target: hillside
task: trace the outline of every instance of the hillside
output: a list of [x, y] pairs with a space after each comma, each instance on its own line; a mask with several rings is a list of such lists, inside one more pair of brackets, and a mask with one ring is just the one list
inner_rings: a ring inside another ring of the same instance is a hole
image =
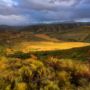
[[[3, 90], [41, 90], [39, 89], [44, 90], [89, 90], [90, 88], [90, 60], [90, 46], [87, 47], [77, 48], [66, 50], [48, 51], [34, 52], [24, 53], [20, 51], [16, 52], [13, 52], [13, 54], [8, 53], [5, 51], [4, 53], [5, 47], [1, 52], [0, 50], [0, 53], [3, 53], [0, 57], [0, 73], [1, 71], [0, 78], [0, 89]], [[0, 49], [1, 50], [1, 47]]]
[[34, 51], [27, 52], [29, 51], [24, 52], [26, 51], [23, 52], [23, 50], [18, 50], [20, 49], [16, 50], [10, 49], [12, 50], [8, 49], [9, 50], [6, 49], [3, 54], [4, 55], [11, 57], [18, 58], [22, 58], [20, 59], [25, 58], [27, 59], [34, 56], [35, 57], [39, 58], [41, 61], [42, 59], [45, 60], [52, 57], [52, 58], [65, 59], [79, 60], [84, 61], [90, 61], [90, 46], [84, 46], [82, 47], [77, 47], [69, 49], [64, 49], [58, 50], [60, 49], [56, 50], [43, 51], [39, 51], [37, 50], [33, 52]]
[[54, 24], [38, 25], [21, 27], [11, 26], [0, 26], [0, 90], [90, 90], [90, 26], [89, 24], [73, 23], [65, 24], [67, 23], [63, 24]]
[[33, 26], [19, 27], [15, 27], [11, 26], [13, 27], [7, 26], [0, 26], [0, 44], [10, 44], [24, 42], [22, 41], [26, 42], [29, 41], [27, 42], [34, 41], [50, 41], [57, 42], [70, 41], [75, 42], [73, 41], [77, 42], [75, 41], [82, 42], [80, 41], [85, 42], [90, 42], [90, 26], [88, 25], [71, 24], [50, 24], [48, 25], [37, 25]]

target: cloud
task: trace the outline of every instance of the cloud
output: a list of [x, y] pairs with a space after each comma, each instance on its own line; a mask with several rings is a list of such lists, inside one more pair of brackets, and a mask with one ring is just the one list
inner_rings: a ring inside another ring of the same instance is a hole
[[14, 5], [18, 5], [18, 3], [13, 0], [1, 0], [2, 4], [10, 7]]
[[83, 0], [78, 0], [80, 1], [76, 0], [19, 0], [20, 6], [26, 8], [28, 8], [36, 10], [56, 10], [62, 8], [72, 7], [73, 5], [73, 7], [79, 3], [79, 2]]
[[31, 22], [27, 20], [29, 19], [24, 16], [18, 15], [0, 15], [0, 23], [8, 25], [21, 25], [22, 23], [25, 24], [29, 24]]
[[[64, 21], [66, 20], [70, 21], [79, 20], [83, 21], [83, 19], [88, 21], [87, 18], [89, 19], [90, 17], [90, 0], [1, 0], [0, 3], [0, 24], [15, 24], [19, 25], [17, 24], [25, 24], [30, 23], [30, 24], [34, 23], [45, 22], [60, 21]], [[8, 23], [7, 21], [8, 18]]]
[[90, 22], [90, 18], [84, 18], [82, 19], [78, 19], [74, 21], [78, 22]]

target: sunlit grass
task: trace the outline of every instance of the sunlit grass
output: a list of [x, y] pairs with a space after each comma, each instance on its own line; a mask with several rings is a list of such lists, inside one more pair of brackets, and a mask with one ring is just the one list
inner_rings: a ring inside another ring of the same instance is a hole
[[74, 48], [80, 47], [89, 46], [90, 44], [90, 43], [76, 42], [60, 42], [62, 43], [58, 42], [29, 42], [31, 43], [27, 42], [26, 42], [19, 44], [19, 45], [14, 47], [16, 51], [17, 50], [24, 52], [35, 51], [44, 51], [57, 50], [62, 50]]
[[[15, 46], [12, 48], [3, 48], [1, 54], [3, 51], [3, 53], [0, 57], [0, 90], [41, 90], [82, 90], [89, 90], [90, 88], [90, 63], [87, 62], [89, 62], [86, 58], [86, 56], [89, 57], [89, 49], [90, 49], [89, 45], [90, 45], [89, 43], [75, 42], [65, 42], [61, 43], [47, 42], [41, 42], [29, 43], [25, 42], [27, 43], [22, 43], [19, 45]], [[80, 60], [84, 57], [84, 61]], [[75, 48], [76, 49], [71, 49], [71, 48]], [[88, 47], [83, 47], [86, 46]], [[33, 52], [34, 51], [36, 52]]]

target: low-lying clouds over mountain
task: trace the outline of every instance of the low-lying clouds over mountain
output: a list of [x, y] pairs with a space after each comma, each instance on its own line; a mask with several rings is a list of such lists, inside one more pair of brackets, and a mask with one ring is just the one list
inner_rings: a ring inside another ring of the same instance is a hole
[[44, 22], [62, 21], [76, 21], [80, 20], [82, 21], [86, 20], [84, 21], [89, 21], [90, 19], [90, 0], [0, 0], [0, 24], [18, 25], [27, 24], [28, 24]]

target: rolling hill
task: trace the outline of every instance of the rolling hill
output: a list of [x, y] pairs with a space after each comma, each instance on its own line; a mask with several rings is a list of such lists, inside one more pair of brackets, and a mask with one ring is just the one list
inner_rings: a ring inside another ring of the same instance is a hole
[[67, 23], [69, 24], [63, 23], [65, 24], [53, 24], [39, 25], [19, 27], [15, 26], [0, 26], [0, 90], [90, 90], [90, 25], [86, 23]]
[[27, 42], [34, 41], [48, 41], [59, 42], [68, 41], [77, 42], [75, 41], [80, 42], [90, 42], [90, 28], [89, 24], [87, 24], [89, 25], [85, 24], [84, 25], [75, 23], [73, 24], [49, 24], [43, 25], [27, 26], [23, 27], [7, 26], [0, 26], [0, 44], [8, 44], [19, 43], [25, 41], [29, 41]]

